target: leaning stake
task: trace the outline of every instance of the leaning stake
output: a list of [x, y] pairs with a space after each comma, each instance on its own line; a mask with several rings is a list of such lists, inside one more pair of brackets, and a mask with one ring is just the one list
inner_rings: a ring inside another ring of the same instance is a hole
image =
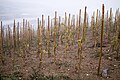
[[98, 76], [100, 72], [101, 59], [102, 57], [102, 49], [103, 37], [103, 33], [104, 21], [104, 3], [102, 6], [102, 20], [101, 33], [101, 38], [100, 51], [99, 61], [98, 70]]

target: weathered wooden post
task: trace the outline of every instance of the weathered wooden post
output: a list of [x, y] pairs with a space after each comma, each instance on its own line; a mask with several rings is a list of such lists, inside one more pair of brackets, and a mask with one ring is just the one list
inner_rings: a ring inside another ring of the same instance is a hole
[[103, 35], [104, 23], [104, 3], [102, 6], [102, 20], [101, 33], [101, 37], [100, 50], [99, 60], [98, 71], [98, 76], [100, 74], [100, 70], [102, 57], [102, 51], [103, 39]]
[[56, 25], [57, 12], [55, 10], [55, 14], [54, 23], [54, 49], [53, 47], [54, 55], [54, 64], [56, 61], [56, 46], [57, 48], [56, 39], [56, 27], [57, 23]]

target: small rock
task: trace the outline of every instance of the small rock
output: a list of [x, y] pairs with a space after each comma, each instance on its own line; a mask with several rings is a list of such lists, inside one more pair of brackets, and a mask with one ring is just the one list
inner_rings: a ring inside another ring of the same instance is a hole
[[102, 77], [103, 77], [107, 78], [108, 76], [108, 69], [104, 69], [102, 72]]
[[28, 70], [25, 71], [28, 72]]
[[70, 70], [69, 68], [68, 71]]
[[107, 58], [110, 60], [112, 60], [112, 58], [110, 57]]
[[43, 53], [47, 54], [48, 52], [45, 50], [43, 50]]
[[114, 67], [117, 67], [117, 65], [114, 65]]
[[27, 47], [29, 47], [29, 44], [27, 44]]
[[89, 74], [86, 74], [86, 76], [89, 76]]
[[23, 79], [20, 77], [19, 77], [19, 80]]

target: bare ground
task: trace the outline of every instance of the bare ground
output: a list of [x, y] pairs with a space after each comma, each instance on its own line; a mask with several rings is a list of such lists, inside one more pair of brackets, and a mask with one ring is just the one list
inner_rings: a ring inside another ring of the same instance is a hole
[[[69, 49], [65, 57], [65, 45], [60, 45], [57, 47], [56, 56], [56, 63], [54, 63], [53, 48], [52, 46], [51, 49], [52, 56], [49, 59], [46, 53], [43, 54], [42, 64], [43, 65], [39, 66], [40, 60], [39, 62], [39, 57], [36, 56], [37, 52], [35, 48], [33, 47], [31, 47], [30, 52], [29, 50], [26, 54], [25, 61], [23, 64], [21, 56], [16, 55], [14, 69], [13, 66], [12, 61], [8, 54], [5, 57], [5, 63], [3, 66], [0, 62], [0, 76], [2, 77], [15, 75], [20, 76], [14, 80], [43, 80], [41, 79], [46, 80], [120, 80], [120, 59], [117, 59], [116, 61], [116, 53], [115, 51], [111, 52], [110, 44], [107, 41], [105, 37], [104, 39], [104, 43], [102, 61], [100, 72], [101, 75], [97, 76], [97, 71], [99, 59], [99, 51], [100, 47], [98, 46], [96, 50], [93, 45], [94, 43], [92, 39], [92, 34], [91, 30], [88, 30], [85, 44], [83, 45], [82, 58], [81, 69], [79, 73], [78, 71], [78, 67], [77, 48], [77, 43], [75, 43], [75, 45], [69, 47]], [[107, 76], [102, 75], [103, 74], [103, 70], [104, 70], [107, 69]], [[37, 78], [41, 76], [42, 78]], [[6, 77], [5, 79], [7, 79]]]

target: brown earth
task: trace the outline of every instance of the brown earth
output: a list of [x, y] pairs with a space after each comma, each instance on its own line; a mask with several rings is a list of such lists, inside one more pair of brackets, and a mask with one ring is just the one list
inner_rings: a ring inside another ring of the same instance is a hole
[[[0, 62], [0, 73], [1, 77], [7, 75], [5, 76], [9, 75], [10, 76], [14, 74], [19, 76], [19, 78], [14, 80], [21, 80], [19, 79], [26, 80], [64, 80], [120, 80], [120, 59], [116, 59], [116, 52], [114, 51], [112, 52], [110, 47], [110, 43], [108, 43], [106, 38], [104, 38], [103, 43], [104, 43], [103, 50], [102, 62], [99, 76], [97, 75], [97, 71], [99, 59], [99, 52], [100, 47], [98, 46], [96, 50], [93, 45], [94, 43], [94, 41], [92, 39], [92, 33], [91, 29], [89, 29], [86, 35], [86, 41], [83, 46], [82, 57], [81, 68], [79, 73], [78, 71], [78, 67], [77, 48], [77, 43], [75, 43], [75, 45], [69, 47], [69, 49], [65, 57], [65, 45], [60, 45], [57, 47], [56, 56], [56, 63], [54, 63], [53, 51], [53, 47], [51, 47], [51, 51], [52, 55], [49, 59], [45, 51], [44, 52], [42, 62], [43, 60], [41, 67], [39, 65], [39, 59], [36, 55], [37, 52], [36, 49], [37, 48], [31, 47], [30, 51], [27, 51], [26, 54], [25, 61], [23, 64], [22, 59], [20, 56], [16, 55], [14, 69], [13, 67], [11, 58], [6, 53], [5, 59], [5, 63], [3, 66]], [[101, 75], [105, 69], [108, 69], [107, 74], [107, 76]], [[39, 77], [40, 77], [41, 74], [43, 78], [36, 78]], [[33, 42], [33, 46], [35, 45]], [[31, 79], [30, 74], [32, 77]], [[33, 77], [37, 77], [35, 78], [33, 78]], [[50, 76], [51, 78], [51, 79], [49, 78]], [[7, 79], [10, 80], [12, 79]], [[46, 79], [45, 78], [46, 76]], [[57, 78], [58, 77], [60, 78]]]

